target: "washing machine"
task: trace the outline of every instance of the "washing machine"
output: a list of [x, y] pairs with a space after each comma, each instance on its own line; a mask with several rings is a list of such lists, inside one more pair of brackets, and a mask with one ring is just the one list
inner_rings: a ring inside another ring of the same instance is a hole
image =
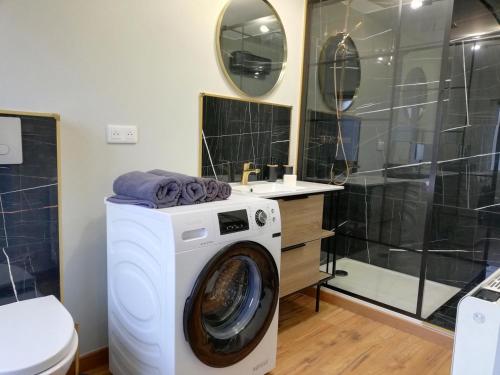
[[264, 374], [274, 369], [276, 360], [281, 232], [280, 215], [277, 201], [234, 195], [225, 201], [155, 210], [136, 206], [107, 203], [108, 318], [110, 369], [114, 375], [160, 374], [165, 375], [231, 375]]

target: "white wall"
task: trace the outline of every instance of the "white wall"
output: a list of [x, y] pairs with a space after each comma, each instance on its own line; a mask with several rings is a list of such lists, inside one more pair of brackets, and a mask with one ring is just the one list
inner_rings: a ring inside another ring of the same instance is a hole
[[[193, 174], [198, 172], [199, 132], [199, 93], [205, 92], [237, 96], [218, 67], [215, 51], [215, 26], [225, 0], [186, 0], [182, 1], [138, 0], [0, 0], [0, 108], [61, 113], [62, 179], [62, 234], [64, 257], [64, 292], [65, 304], [81, 327], [81, 350], [85, 353], [107, 345], [106, 322], [106, 261], [104, 196], [110, 193], [113, 179], [121, 173], [134, 169], [163, 168]], [[286, 73], [279, 87], [263, 99], [293, 106], [292, 125], [291, 162], [295, 161], [301, 82], [305, 0], [271, 0], [283, 21], [288, 39], [288, 60]], [[105, 140], [105, 126], [110, 123], [139, 125], [140, 142], [136, 145], [106, 145]]]

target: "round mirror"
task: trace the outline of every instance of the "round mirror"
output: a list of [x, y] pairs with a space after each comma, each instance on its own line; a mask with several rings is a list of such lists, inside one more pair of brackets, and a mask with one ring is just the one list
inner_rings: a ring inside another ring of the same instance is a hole
[[351, 107], [357, 93], [361, 79], [361, 70], [359, 56], [357, 49], [352, 39], [343, 33], [340, 33], [328, 38], [321, 51], [318, 67], [318, 78], [320, 91], [326, 105], [333, 110], [337, 110], [337, 103], [339, 103], [339, 111], [345, 111]]
[[422, 118], [425, 108], [424, 104], [428, 99], [428, 91], [427, 78], [425, 72], [419, 67], [415, 67], [409, 71], [406, 77], [402, 92], [402, 102], [405, 107], [404, 111], [405, 115], [410, 122], [416, 122]]
[[261, 96], [272, 90], [281, 79], [286, 61], [286, 37], [282, 23], [273, 7], [266, 0], [231, 0], [225, 8], [220, 18], [218, 28], [218, 52], [221, 65], [228, 79], [240, 92], [249, 96]]

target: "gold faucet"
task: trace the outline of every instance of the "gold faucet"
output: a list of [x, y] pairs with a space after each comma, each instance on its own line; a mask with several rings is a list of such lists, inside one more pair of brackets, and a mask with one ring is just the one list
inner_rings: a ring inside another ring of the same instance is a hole
[[255, 173], [255, 174], [260, 173], [260, 169], [256, 168], [254, 169], [250, 169], [252, 164], [252, 162], [245, 162], [243, 166], [243, 170], [241, 184], [244, 185], [248, 185], [248, 179], [250, 174]]

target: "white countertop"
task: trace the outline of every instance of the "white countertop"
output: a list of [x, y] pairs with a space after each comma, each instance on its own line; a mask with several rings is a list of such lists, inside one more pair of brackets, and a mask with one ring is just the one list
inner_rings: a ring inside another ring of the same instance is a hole
[[[311, 194], [342, 190], [344, 189], [344, 187], [335, 185], [309, 182], [303, 181], [297, 181], [295, 186], [283, 184], [283, 181], [279, 180], [275, 182], [259, 181], [249, 182], [249, 184], [245, 186], [238, 183], [231, 183], [233, 190], [233, 194], [237, 194], [265, 198], [276, 198], [288, 196]], [[237, 188], [248, 189], [248, 191], [241, 191]]]

